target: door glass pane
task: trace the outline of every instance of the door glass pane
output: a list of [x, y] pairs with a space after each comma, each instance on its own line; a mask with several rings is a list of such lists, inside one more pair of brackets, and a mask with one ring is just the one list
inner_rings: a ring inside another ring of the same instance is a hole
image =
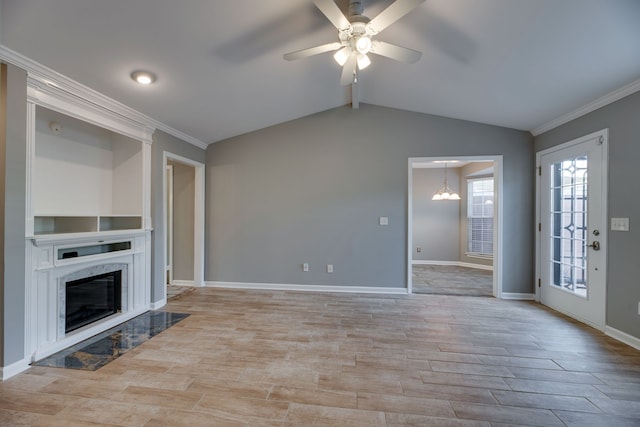
[[551, 253], [550, 265], [552, 276], [552, 285], [583, 297], [587, 297], [587, 272], [586, 268], [587, 246], [587, 156], [583, 156], [554, 163], [551, 167], [552, 184], [550, 189], [551, 205], [550, 219], [551, 229], [550, 237]]

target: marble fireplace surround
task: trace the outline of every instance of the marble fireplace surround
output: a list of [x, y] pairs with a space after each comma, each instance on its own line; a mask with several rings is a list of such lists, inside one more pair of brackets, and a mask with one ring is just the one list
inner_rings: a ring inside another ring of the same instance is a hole
[[128, 312], [128, 263], [109, 263], [88, 267], [62, 277], [58, 278], [58, 336], [64, 336], [66, 328], [66, 284], [71, 281], [89, 278], [103, 274], [121, 271], [120, 286], [121, 284], [121, 312]]

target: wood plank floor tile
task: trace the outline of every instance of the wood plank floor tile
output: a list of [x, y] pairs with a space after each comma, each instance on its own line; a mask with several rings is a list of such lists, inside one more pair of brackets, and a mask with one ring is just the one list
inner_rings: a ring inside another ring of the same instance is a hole
[[412, 414], [386, 413], [386, 427], [422, 427], [426, 426], [433, 427], [492, 427], [490, 423], [485, 421], [467, 420], [447, 418], [443, 418]]
[[498, 403], [489, 389], [481, 388], [449, 385], [424, 383], [420, 381], [406, 380], [401, 383], [404, 395], [408, 396], [425, 397], [437, 399], [445, 399], [451, 401], [458, 401], [475, 403], [494, 404]]
[[357, 408], [357, 393], [353, 392], [343, 392], [318, 389], [306, 389], [287, 386], [274, 386], [268, 396], [268, 400], [273, 400], [319, 406], [325, 406], [341, 408], [348, 408], [353, 409]]
[[640, 383], [620, 383], [616, 385], [596, 385], [595, 387], [602, 392], [607, 395], [610, 399], [619, 400], [624, 400], [635, 401], [640, 402]]
[[216, 416], [209, 413], [205, 413], [193, 411], [186, 411], [171, 409], [165, 409], [158, 412], [158, 414], [151, 416], [150, 420], [143, 427], [209, 427], [213, 426], [236, 427], [245, 427], [248, 423], [243, 420], [241, 421], [223, 417]]
[[124, 390], [111, 396], [111, 400], [123, 402], [144, 404], [166, 408], [171, 408], [185, 410], [191, 410], [202, 398], [204, 393], [189, 391], [182, 391], [161, 389], [135, 386], [129, 386]]
[[430, 363], [431, 369], [435, 372], [442, 372], [464, 374], [483, 375], [495, 377], [513, 377], [514, 375], [507, 368], [502, 366], [484, 365], [451, 362], [433, 361]]
[[508, 370], [517, 378], [559, 382], [564, 383], [597, 384], [602, 384], [602, 381], [589, 372], [580, 372], [564, 371], [541, 369], [524, 368], [520, 367], [508, 367]]
[[355, 409], [349, 409], [323, 406], [307, 405], [292, 403], [285, 420], [284, 426], [288, 427], [307, 426], [319, 427], [324, 426], [342, 426], [367, 427], [386, 426], [385, 416], [384, 412]]
[[136, 404], [100, 399], [76, 399], [73, 403], [61, 411], [58, 415], [63, 419], [68, 419], [76, 421], [87, 421], [97, 423], [102, 423], [106, 422], [115, 425], [127, 427], [139, 427], [144, 425], [151, 417], [159, 412], [161, 408], [146, 405]]
[[536, 393], [543, 393], [557, 395], [573, 396], [591, 398], [606, 398], [607, 396], [593, 385], [589, 384], [567, 383], [548, 381], [543, 381], [524, 379], [508, 378], [504, 380], [512, 390], [516, 391]]
[[554, 411], [555, 415], [567, 426], [572, 427], [601, 427], [605, 426], [614, 427], [638, 427], [639, 423], [638, 418], [630, 418], [616, 415], [602, 414], [590, 414], [582, 412], [560, 411]]
[[450, 404], [447, 400], [419, 397], [414, 397], [402, 395], [395, 395], [387, 393], [373, 393], [359, 392], [357, 396], [357, 405], [358, 409], [387, 412], [394, 412], [407, 414], [430, 415], [428, 416], [454, 418], [455, 416]]
[[537, 393], [530, 393], [510, 391], [496, 391], [491, 392], [501, 405], [522, 407], [581, 412], [602, 413], [600, 409], [592, 404], [589, 400], [583, 397], [568, 396]]
[[217, 393], [206, 393], [194, 409], [201, 412], [210, 412], [219, 416], [235, 416], [239, 419], [249, 419], [251, 417], [283, 422], [287, 413], [290, 404], [284, 402], [242, 397]]
[[519, 425], [551, 427], [552, 426], [564, 426], [563, 422], [550, 410], [542, 409], [534, 409], [506, 406], [488, 405], [472, 404], [457, 402], [452, 402], [453, 409], [459, 418], [488, 421], [492, 423], [506, 423]]

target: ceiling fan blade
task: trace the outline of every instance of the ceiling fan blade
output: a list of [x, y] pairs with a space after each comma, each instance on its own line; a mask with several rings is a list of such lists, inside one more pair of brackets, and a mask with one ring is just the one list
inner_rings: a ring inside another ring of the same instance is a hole
[[314, 0], [315, 4], [320, 10], [338, 30], [342, 30], [350, 27], [351, 24], [334, 1], [335, 0]]
[[380, 41], [373, 41], [373, 46], [371, 53], [390, 58], [399, 61], [409, 63], [416, 63], [421, 57], [422, 53], [418, 51], [411, 49]]
[[354, 82], [354, 73], [356, 72], [357, 60], [357, 55], [354, 53], [352, 53], [347, 60], [343, 66], [340, 83], [344, 86], [348, 86]]
[[334, 51], [341, 48], [342, 44], [339, 42], [335, 42], [326, 44], [305, 49], [285, 54], [283, 56], [285, 60], [293, 61], [294, 60], [301, 59], [316, 55], [327, 52]]
[[407, 14], [412, 10], [424, 2], [426, 0], [397, 0], [379, 14], [368, 23], [368, 27], [372, 29], [375, 35], [380, 32]]

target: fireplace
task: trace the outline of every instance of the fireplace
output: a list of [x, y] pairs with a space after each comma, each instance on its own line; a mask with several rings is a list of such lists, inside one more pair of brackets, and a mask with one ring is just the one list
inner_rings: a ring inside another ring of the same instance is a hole
[[129, 312], [129, 263], [110, 263], [95, 265], [78, 270], [62, 277], [58, 278], [58, 308], [57, 337], [65, 337], [70, 333], [74, 334], [83, 328], [108, 317]]
[[67, 333], [121, 311], [121, 270], [119, 270], [66, 282], [65, 287], [65, 333]]

